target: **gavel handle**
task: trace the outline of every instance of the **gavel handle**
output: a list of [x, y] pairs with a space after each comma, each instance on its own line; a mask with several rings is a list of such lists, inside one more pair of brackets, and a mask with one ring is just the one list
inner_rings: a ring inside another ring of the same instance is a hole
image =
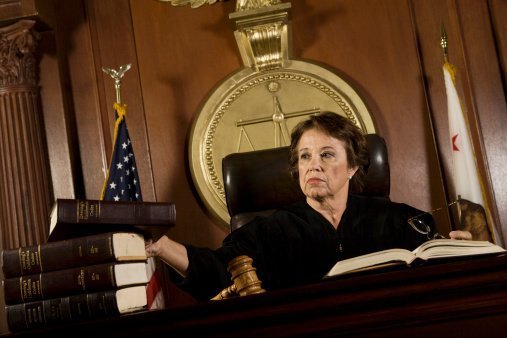
[[229, 298], [236, 295], [237, 293], [235, 284], [233, 284], [228, 287], [224, 289], [218, 294], [214, 297], [210, 299], [212, 300], [221, 300]]
[[220, 300], [239, 295], [241, 296], [266, 292], [261, 286], [261, 281], [257, 278], [256, 270], [252, 265], [253, 260], [250, 257], [242, 255], [231, 260], [228, 265], [228, 270], [231, 274], [232, 285], [224, 289], [217, 295], [210, 300]]

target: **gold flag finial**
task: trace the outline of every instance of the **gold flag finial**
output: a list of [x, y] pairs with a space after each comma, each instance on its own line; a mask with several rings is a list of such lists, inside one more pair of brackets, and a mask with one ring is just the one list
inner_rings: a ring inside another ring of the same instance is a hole
[[447, 40], [447, 37], [445, 29], [443, 22], [441, 24], [441, 40], [440, 44], [442, 48], [444, 56], [444, 61], [447, 62], [448, 60]]
[[131, 68], [131, 64], [127, 64], [122, 66], [117, 70], [111, 68], [103, 67], [102, 69], [105, 73], [110, 75], [114, 80], [114, 82], [116, 93], [116, 102], [121, 105], [121, 89], [120, 91], [121, 84], [121, 80], [126, 72]]

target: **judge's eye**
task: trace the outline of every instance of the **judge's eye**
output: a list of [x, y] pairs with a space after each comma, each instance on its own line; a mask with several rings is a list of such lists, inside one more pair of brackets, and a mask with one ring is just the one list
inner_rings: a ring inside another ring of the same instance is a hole
[[306, 160], [310, 159], [310, 154], [306, 153], [302, 153], [299, 158], [301, 159], [299, 160]]
[[323, 160], [329, 160], [334, 158], [335, 156], [335, 154], [331, 152], [324, 152], [320, 154], [320, 155]]

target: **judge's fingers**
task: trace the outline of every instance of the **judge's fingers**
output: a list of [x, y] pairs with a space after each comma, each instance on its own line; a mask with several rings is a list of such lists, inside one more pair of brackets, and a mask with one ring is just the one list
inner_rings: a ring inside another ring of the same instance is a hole
[[159, 248], [158, 248], [159, 246], [157, 242], [154, 242], [150, 241], [145, 247], [146, 254], [147, 258], [149, 258], [154, 257], [158, 255]]
[[455, 230], [456, 231], [452, 231], [448, 234], [451, 239], [462, 240], [472, 240], [472, 235], [469, 231]]

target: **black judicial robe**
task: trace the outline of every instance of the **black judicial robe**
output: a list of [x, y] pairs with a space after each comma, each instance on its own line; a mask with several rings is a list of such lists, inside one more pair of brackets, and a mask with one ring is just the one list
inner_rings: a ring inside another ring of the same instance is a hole
[[206, 300], [213, 297], [226, 287], [232, 284], [227, 268], [228, 261], [240, 255], [247, 255], [252, 258], [263, 287], [268, 290], [279, 289], [319, 281], [331, 268], [339, 260], [391, 248], [404, 248], [412, 250], [427, 240], [426, 236], [418, 233], [406, 222], [409, 217], [421, 214], [422, 211], [402, 203], [397, 203], [382, 199], [349, 195], [346, 209], [336, 231], [329, 221], [303, 201], [283, 208], [268, 217], [258, 217], [251, 222], [234, 231], [224, 239], [222, 247], [214, 250], [186, 245], [189, 259], [188, 276], [183, 279], [172, 270], [171, 275], [176, 284], [199, 300]]

